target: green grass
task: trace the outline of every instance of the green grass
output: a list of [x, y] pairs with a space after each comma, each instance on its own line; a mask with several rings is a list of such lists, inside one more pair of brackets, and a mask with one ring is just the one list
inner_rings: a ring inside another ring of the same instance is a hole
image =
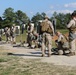
[[[32, 75], [29, 73], [29, 71], [26, 70], [27, 67], [27, 65], [26, 65], [26, 61], [24, 62], [24, 60], [21, 57], [17, 57], [13, 55], [8, 55], [8, 53], [7, 53], [8, 51], [7, 50], [2, 50], [2, 48], [0, 47], [0, 75]], [[22, 62], [23, 61], [23, 62]], [[24, 63], [24, 64], [23, 64]]]
[[59, 31], [64, 34], [68, 33], [69, 32], [68, 29], [60, 29], [56, 30]]
[[26, 41], [27, 36], [25, 31], [24, 34], [19, 34], [21, 35], [16, 36], [16, 41], [18, 42], [22, 41]]
[[[0, 64], [0, 75], [76, 75], [76, 68], [72, 68], [64, 66], [58, 66], [48, 63], [50, 64], [46, 63], [40, 62], [40, 60], [36, 59], [22, 59], [21, 57], [21, 60], [18, 56], [17, 59], [13, 58], [13, 56], [12, 56], [10, 61], [5, 62], [7, 63]], [[11, 58], [9, 56], [6, 57]]]
[[70, 67], [64, 66], [54, 65], [49, 63], [41, 62], [41, 60], [39, 59], [24, 59], [21, 57], [20, 56], [8, 55], [8, 52], [10, 52], [10, 50], [6, 51], [8, 50], [2, 50], [2, 47], [0, 47], [0, 61], [1, 59], [0, 66], [0, 75], [76, 75], [76, 67]]
[[[23, 32], [25, 33], [18, 35], [16, 35], [16, 42], [25, 41], [26, 41], [27, 35], [26, 36], [26, 31]], [[6, 36], [4, 34], [2, 37], [3, 40], [6, 40]]]

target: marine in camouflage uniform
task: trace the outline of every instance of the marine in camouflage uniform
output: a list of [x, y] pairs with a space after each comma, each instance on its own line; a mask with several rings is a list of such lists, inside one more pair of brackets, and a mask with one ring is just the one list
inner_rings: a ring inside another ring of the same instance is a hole
[[32, 44], [33, 36], [34, 24], [30, 22], [29, 23], [27, 29], [27, 34], [28, 32], [27, 39], [28, 47], [32, 48]]
[[72, 18], [68, 25], [67, 26], [68, 30], [69, 28], [69, 37], [70, 49], [70, 53], [67, 55], [71, 56], [75, 55], [76, 47], [76, 13], [72, 13], [71, 18], [72, 16]]
[[10, 42], [10, 29], [11, 28], [7, 27], [5, 29], [6, 40], [7, 44], [9, 40]]
[[[43, 32], [42, 30], [42, 48], [41, 46], [42, 53], [42, 57], [46, 56], [45, 55], [46, 46], [46, 42], [47, 42], [48, 52], [48, 57], [52, 56], [51, 55], [52, 43], [52, 35], [54, 35], [54, 29], [52, 23], [51, 21], [50, 23], [48, 16], [45, 16], [45, 20], [42, 21], [44, 22], [48, 21], [47, 22], [49, 26], [52, 30], [52, 33], [49, 33], [46, 31]], [[43, 27], [46, 28], [48, 27]]]
[[55, 42], [58, 49], [58, 54], [61, 55], [65, 53], [65, 50], [69, 49], [69, 42], [67, 37], [58, 31], [57, 33], [56, 31], [56, 36], [57, 34], [58, 38]]
[[10, 30], [11, 42], [12, 44], [16, 44], [16, 28], [14, 23]]

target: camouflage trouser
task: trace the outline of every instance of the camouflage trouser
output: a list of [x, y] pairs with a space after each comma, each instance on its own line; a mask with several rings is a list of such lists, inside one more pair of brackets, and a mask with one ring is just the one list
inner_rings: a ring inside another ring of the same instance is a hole
[[12, 44], [14, 42], [16, 42], [16, 34], [14, 32], [11, 36], [11, 40]]
[[76, 39], [75, 39], [71, 41], [70, 42], [70, 52], [75, 52], [76, 50]]
[[27, 41], [30, 47], [31, 45], [32, 47], [32, 43], [33, 35], [29, 33], [27, 37]]
[[10, 39], [10, 34], [6, 33], [6, 41], [9, 41]]
[[[76, 36], [75, 37], [74, 39], [70, 41], [70, 52], [75, 52], [76, 50]], [[73, 34], [76, 35], [76, 34], [76, 32]]]
[[52, 36], [51, 35], [47, 33], [43, 33], [42, 38], [42, 44], [41, 51], [42, 49], [42, 54], [45, 55], [46, 46], [46, 42], [47, 42], [48, 52], [48, 54], [51, 54], [52, 44]]

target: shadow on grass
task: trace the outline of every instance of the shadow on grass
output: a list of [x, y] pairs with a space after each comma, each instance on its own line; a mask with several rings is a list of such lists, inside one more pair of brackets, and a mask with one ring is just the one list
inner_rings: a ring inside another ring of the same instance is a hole
[[24, 56], [31, 57], [29, 56], [34, 57], [41, 57], [41, 52], [30, 52], [30, 54], [17, 54], [11, 53], [7, 53], [7, 55], [19, 56]]

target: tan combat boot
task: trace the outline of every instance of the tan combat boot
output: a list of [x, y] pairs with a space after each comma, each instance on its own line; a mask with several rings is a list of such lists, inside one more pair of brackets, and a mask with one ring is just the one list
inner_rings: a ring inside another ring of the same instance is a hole
[[52, 54], [48, 54], [48, 57], [52, 56], [50, 55]]
[[46, 55], [42, 54], [41, 57], [44, 57]]
[[75, 54], [75, 52], [71, 52], [67, 55], [70, 56], [74, 56]]

